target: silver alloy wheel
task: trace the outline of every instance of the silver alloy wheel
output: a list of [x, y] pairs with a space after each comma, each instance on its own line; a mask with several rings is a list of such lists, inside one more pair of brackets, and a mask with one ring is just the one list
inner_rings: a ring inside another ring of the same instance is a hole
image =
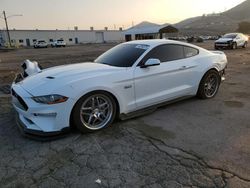
[[84, 101], [81, 107], [80, 111], [80, 115], [81, 123], [86, 127], [91, 130], [97, 130], [102, 128], [106, 126], [109, 121], [111, 120], [113, 112], [113, 108], [114, 109], [111, 101], [110, 98], [105, 95], [101, 94], [93, 94]]
[[207, 98], [212, 98], [216, 93], [219, 87], [219, 83], [218, 76], [214, 74], [210, 74], [212, 75], [209, 75], [206, 79], [204, 87], [204, 92]]

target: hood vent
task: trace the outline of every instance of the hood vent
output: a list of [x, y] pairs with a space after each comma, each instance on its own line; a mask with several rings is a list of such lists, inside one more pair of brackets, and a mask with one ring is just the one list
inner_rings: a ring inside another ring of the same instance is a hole
[[45, 78], [49, 79], [55, 79], [55, 77], [49, 76]]

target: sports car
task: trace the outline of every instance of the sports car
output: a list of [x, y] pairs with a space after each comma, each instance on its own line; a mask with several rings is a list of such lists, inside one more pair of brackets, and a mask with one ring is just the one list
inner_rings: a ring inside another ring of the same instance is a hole
[[117, 45], [100, 56], [93, 62], [88, 62], [54, 67], [43, 70], [39, 68], [37, 62], [26, 61], [22, 67], [24, 68], [24, 74], [19, 75], [12, 85], [12, 91], [13, 105], [17, 112], [17, 122], [23, 134], [31, 136], [54, 136], [67, 131], [72, 126], [76, 126], [82, 133], [98, 131], [111, 125], [116, 118], [126, 119], [134, 116], [143, 114], [143, 112], [153, 109], [170, 102], [194, 96], [197, 96], [202, 99], [212, 99], [217, 93], [227, 66], [227, 59], [225, 53], [218, 51], [210, 51], [194, 45], [182, 42], [167, 40], [162, 40], [150, 40], [134, 41]]
[[215, 41], [214, 45], [216, 50], [220, 49], [221, 48], [225, 48], [236, 49], [240, 47], [245, 48], [247, 47], [248, 43], [248, 37], [241, 33], [228, 33], [230, 34], [226, 34], [219, 39]]

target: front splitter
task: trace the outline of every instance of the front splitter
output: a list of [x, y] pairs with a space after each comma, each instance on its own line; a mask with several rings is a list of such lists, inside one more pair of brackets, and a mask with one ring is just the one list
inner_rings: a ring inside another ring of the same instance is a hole
[[41, 141], [49, 141], [58, 139], [66, 136], [67, 132], [68, 134], [70, 130], [70, 127], [63, 128], [61, 131], [48, 132], [40, 131], [36, 130], [28, 129], [25, 125], [21, 120], [17, 114], [16, 116], [16, 122], [20, 131], [23, 136], [34, 140]]

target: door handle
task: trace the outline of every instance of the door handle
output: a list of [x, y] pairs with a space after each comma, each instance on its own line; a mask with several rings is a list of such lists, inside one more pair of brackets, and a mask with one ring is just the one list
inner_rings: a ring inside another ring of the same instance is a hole
[[187, 66], [183, 66], [178, 69], [180, 70], [184, 70], [188, 68]]

